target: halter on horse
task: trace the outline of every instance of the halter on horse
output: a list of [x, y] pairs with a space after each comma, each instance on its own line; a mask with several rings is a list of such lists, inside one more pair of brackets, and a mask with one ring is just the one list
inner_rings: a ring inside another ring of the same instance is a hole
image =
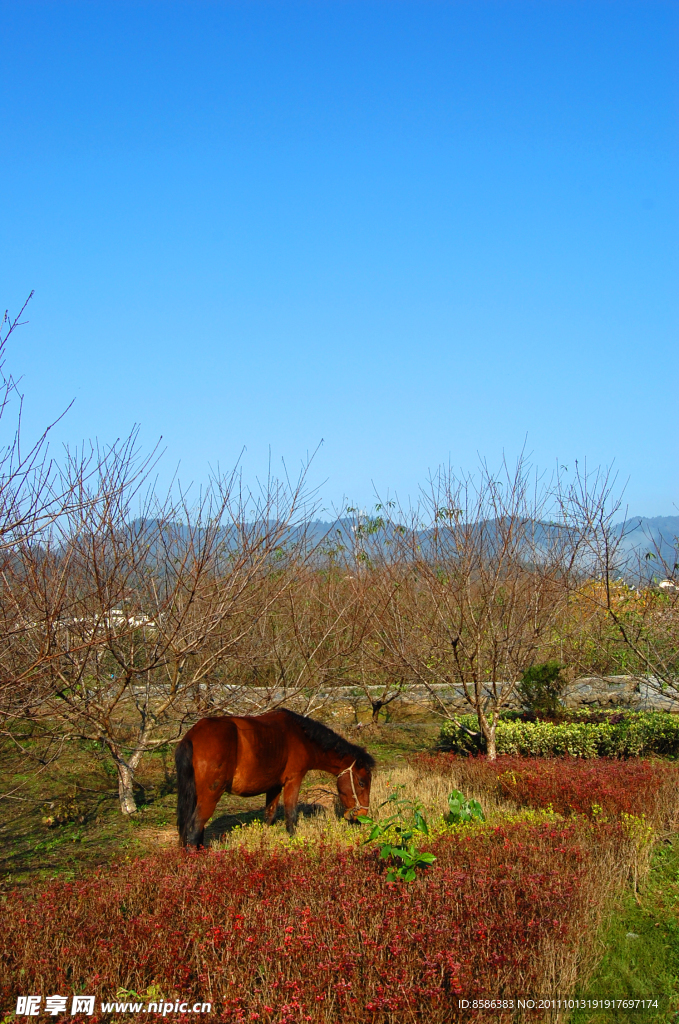
[[369, 805], [362, 805], [359, 801], [355, 786], [354, 780], [353, 769], [356, 763], [356, 759], [351, 765], [341, 771], [337, 776], [338, 781], [342, 775], [348, 772], [350, 778], [352, 791], [355, 802], [354, 807], [346, 810], [343, 816], [348, 820], [355, 816], [355, 812], [358, 810], [369, 811]]

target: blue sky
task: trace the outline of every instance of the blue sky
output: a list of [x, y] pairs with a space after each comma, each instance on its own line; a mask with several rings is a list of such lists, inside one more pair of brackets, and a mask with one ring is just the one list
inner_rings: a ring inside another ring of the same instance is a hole
[[679, 7], [674, 2], [484, 2], [288, 2], [1, 2], [0, 302], [14, 311], [34, 288], [28, 324], [11, 344], [9, 366], [23, 375], [27, 430], [34, 431], [76, 399], [55, 433], [55, 442], [111, 441], [138, 423], [148, 448], [162, 435], [167, 478], [179, 462], [182, 480], [204, 481], [210, 465], [232, 466], [242, 451], [245, 474], [252, 479], [283, 457], [292, 471], [324, 439], [310, 472], [326, 503], [370, 505], [374, 488], [408, 498], [441, 462], [470, 470], [480, 454], [493, 464], [526, 448], [538, 465], [616, 463], [633, 514], [674, 514], [679, 503], [677, 426], [678, 78]]

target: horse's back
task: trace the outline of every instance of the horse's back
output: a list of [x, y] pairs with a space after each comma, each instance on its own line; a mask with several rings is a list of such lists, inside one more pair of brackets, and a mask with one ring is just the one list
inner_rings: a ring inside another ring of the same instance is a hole
[[237, 733], [236, 720], [231, 716], [204, 718], [198, 721], [184, 736], [184, 741], [190, 741], [195, 751], [217, 747], [221, 749], [237, 744]]
[[288, 760], [288, 716], [282, 711], [272, 711], [259, 716], [232, 716], [200, 719], [183, 738], [191, 742], [193, 750], [193, 765], [199, 787], [203, 784], [245, 796], [266, 792], [271, 786], [282, 782]]

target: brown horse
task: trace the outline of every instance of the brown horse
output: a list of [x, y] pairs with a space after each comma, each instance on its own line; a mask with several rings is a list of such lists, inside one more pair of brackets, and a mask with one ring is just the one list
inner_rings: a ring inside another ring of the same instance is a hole
[[368, 810], [373, 759], [365, 749], [351, 743], [321, 723], [281, 708], [258, 716], [205, 718], [192, 727], [178, 744], [175, 753], [178, 783], [177, 822], [181, 845], [197, 848], [203, 845], [204, 829], [223, 793], [227, 792], [247, 797], [266, 793], [265, 821], [272, 824], [281, 793], [283, 797], [287, 830], [292, 835], [296, 824], [298, 796], [303, 778], [310, 769], [320, 770], [336, 776], [338, 792], [348, 821]]

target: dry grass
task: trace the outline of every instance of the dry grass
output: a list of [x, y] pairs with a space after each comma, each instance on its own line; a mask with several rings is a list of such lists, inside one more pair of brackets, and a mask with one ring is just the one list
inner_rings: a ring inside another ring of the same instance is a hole
[[[337, 843], [346, 846], [358, 846], [365, 840], [365, 830], [348, 823], [342, 818], [334, 779], [314, 773], [302, 794], [303, 799], [300, 803], [297, 831], [294, 837], [288, 838], [280, 809], [272, 828], [257, 821], [217, 834], [207, 829], [205, 835], [213, 848], [227, 849], [243, 845], [250, 849], [259, 848], [262, 842], [269, 847], [314, 845], [320, 841], [326, 844]], [[455, 774], [439, 774], [423, 771], [416, 766], [406, 765], [387, 771], [379, 771], [374, 774], [371, 791], [370, 814], [374, 820], [382, 820], [394, 812], [393, 804], [385, 805], [389, 796], [397, 792], [400, 798], [419, 804], [429, 824], [435, 827], [443, 825], [448, 808], [448, 795], [453, 789], [460, 788], [467, 797], [477, 799], [481, 804], [487, 819], [491, 822], [517, 813], [516, 803], [505, 800], [493, 789], [484, 788], [479, 784], [466, 784], [462, 777], [458, 780]], [[164, 830], [163, 840], [168, 836]]]

